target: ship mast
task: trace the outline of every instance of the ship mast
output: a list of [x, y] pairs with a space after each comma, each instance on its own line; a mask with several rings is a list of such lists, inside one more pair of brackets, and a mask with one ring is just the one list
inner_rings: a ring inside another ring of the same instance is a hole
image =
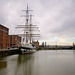
[[[41, 34], [34, 34], [31, 32], [35, 31], [39, 31], [37, 25], [32, 25], [32, 19], [33, 15], [29, 15], [29, 11], [33, 11], [28, 9], [28, 3], [27, 6], [27, 10], [22, 10], [25, 11], [26, 11], [26, 15], [23, 15], [23, 17], [26, 17], [26, 21], [25, 25], [19, 25], [15, 28], [24, 28], [23, 31], [24, 29], [24, 34], [19, 34], [17, 35], [24, 36], [24, 41], [26, 36], [26, 43], [28, 43], [28, 37], [30, 37], [30, 42], [31, 44], [32, 37], [41, 37], [39, 35]], [[30, 25], [29, 23], [30, 21]]]
[[[26, 24], [25, 25], [27, 26], [26, 37], [26, 43], [28, 43], [28, 27], [29, 15], [29, 11], [33, 11], [28, 9], [28, 3], [27, 5], [27, 10], [22, 10], [25, 11], [26, 11]], [[25, 34], [26, 27], [24, 30], [24, 33]], [[25, 39], [25, 35], [24, 35], [24, 39]]]
[[31, 28], [32, 26], [32, 16], [34, 15], [30, 15], [30, 44], [31, 44], [32, 32]]

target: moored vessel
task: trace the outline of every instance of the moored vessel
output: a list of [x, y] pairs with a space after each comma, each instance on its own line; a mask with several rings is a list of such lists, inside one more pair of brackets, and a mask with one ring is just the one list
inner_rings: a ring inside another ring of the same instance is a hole
[[[21, 54], [31, 54], [35, 52], [36, 52], [36, 46], [37, 45], [33, 44], [32, 39], [32, 37], [39, 37], [40, 34], [33, 34], [32, 32], [37, 30], [38, 31], [39, 31], [37, 25], [32, 25], [32, 16], [34, 15], [30, 15], [29, 12], [29, 11], [33, 11], [28, 9], [28, 5], [27, 4], [27, 9], [26, 10], [22, 10], [26, 12], [26, 15], [23, 15], [26, 17], [26, 21], [25, 25], [19, 25], [15, 28], [22, 28], [24, 32], [23, 34], [17, 34], [23, 37], [22, 39], [22, 43], [19, 43], [17, 39], [16, 38], [17, 44], [21, 52]], [[28, 40], [30, 40], [30, 44], [29, 41]], [[29, 25], [29, 23], [30, 23], [30, 24]]]

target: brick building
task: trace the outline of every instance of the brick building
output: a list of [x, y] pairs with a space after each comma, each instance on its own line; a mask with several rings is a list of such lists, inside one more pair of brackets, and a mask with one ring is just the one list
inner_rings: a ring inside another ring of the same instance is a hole
[[39, 43], [40, 42], [36, 41], [31, 42], [37, 46], [35, 47], [39, 47]]
[[6, 27], [0, 24], [0, 48], [7, 48], [8, 46], [8, 39], [9, 29]]
[[9, 35], [9, 47], [17, 47], [17, 44], [15, 39], [17, 39], [21, 44], [21, 37], [17, 35]]

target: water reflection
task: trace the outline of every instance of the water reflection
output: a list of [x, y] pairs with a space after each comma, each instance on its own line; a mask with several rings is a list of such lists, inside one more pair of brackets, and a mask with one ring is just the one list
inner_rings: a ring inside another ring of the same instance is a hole
[[7, 61], [0, 61], [0, 69], [6, 68], [7, 66]]
[[15, 75], [32, 75], [32, 69], [34, 58], [33, 60], [33, 55], [29, 54], [31, 55], [20, 55], [18, 56], [16, 69], [15, 72], [16, 70]]
[[43, 51], [39, 51], [33, 54], [23, 55], [15, 55], [9, 56], [5, 58], [1, 58], [0, 61], [0, 75], [75, 75], [75, 50], [56, 50], [58, 51], [54, 50], [41, 50]]

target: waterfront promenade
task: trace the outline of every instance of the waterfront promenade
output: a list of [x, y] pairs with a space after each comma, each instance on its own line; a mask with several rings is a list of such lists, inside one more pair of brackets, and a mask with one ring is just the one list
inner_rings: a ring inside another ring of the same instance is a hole
[[19, 48], [9, 48], [7, 49], [0, 49], [0, 57], [9, 56], [10, 55], [19, 54]]
[[[9, 48], [5, 49], [0, 49], [0, 57], [3, 57], [11, 55], [20, 54], [20, 49], [18, 48]], [[37, 50], [75, 50], [75, 48], [71, 47], [39, 47], [35, 50], [39, 51]]]

